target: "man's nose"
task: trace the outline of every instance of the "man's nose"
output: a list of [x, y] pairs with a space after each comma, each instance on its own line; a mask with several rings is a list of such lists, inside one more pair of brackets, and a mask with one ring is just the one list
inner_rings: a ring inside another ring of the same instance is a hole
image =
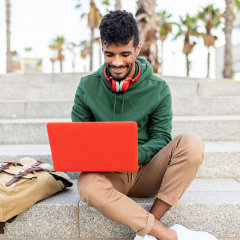
[[124, 65], [124, 64], [121, 57], [116, 55], [113, 59], [112, 64], [114, 66], [119, 67]]

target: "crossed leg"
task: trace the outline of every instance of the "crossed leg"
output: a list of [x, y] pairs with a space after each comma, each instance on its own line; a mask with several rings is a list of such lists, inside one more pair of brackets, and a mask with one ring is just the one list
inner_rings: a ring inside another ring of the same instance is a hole
[[[203, 144], [199, 138], [192, 134], [182, 134], [173, 140], [157, 154], [153, 158], [149, 163], [141, 167], [137, 173], [134, 173], [133, 181], [129, 182], [126, 173], [83, 173], [79, 176], [78, 183], [78, 188], [81, 199], [86, 202], [90, 206], [94, 206], [107, 217], [119, 223], [130, 227], [133, 231], [142, 236], [148, 234], [152, 235], [163, 240], [173, 240], [177, 239], [176, 232], [168, 228], [159, 221], [166, 211], [172, 206], [176, 206], [180, 198], [192, 181], [195, 176], [200, 165], [203, 159]], [[129, 197], [151, 197], [158, 194], [150, 212], [147, 211]]]

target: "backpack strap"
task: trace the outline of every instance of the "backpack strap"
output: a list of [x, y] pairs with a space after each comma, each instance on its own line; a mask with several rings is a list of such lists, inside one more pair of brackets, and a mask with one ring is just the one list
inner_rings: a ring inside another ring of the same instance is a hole
[[22, 172], [17, 173], [19, 174], [14, 175], [14, 176], [9, 182], [4, 185], [8, 187], [10, 186], [14, 183], [19, 181], [21, 177], [25, 176], [29, 173], [33, 173], [35, 171], [40, 171], [51, 172], [55, 172], [55, 170], [53, 169], [45, 169], [41, 167], [31, 167], [33, 168], [29, 168]]
[[5, 222], [0, 222], [0, 234], [4, 234], [4, 232]]
[[34, 167], [37, 166], [38, 166], [43, 163], [42, 161], [38, 160], [37, 161], [37, 162], [30, 166]]
[[5, 226], [6, 222], [10, 223], [14, 221], [17, 216], [15, 216], [9, 219], [5, 222], [0, 222], [0, 234], [4, 234]]
[[4, 170], [9, 168], [11, 166], [24, 166], [20, 163], [14, 162], [3, 162], [7, 164], [4, 164], [0, 165], [0, 172], [4, 171]]

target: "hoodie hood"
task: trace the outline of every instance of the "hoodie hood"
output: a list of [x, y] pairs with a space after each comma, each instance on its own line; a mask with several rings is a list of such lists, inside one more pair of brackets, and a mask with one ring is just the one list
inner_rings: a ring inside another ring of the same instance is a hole
[[[138, 80], [131, 85], [127, 91], [129, 91], [133, 88], [134, 88], [139, 84], [145, 79], [150, 77], [153, 73], [153, 70], [149, 62], [143, 58], [139, 57], [136, 57], [135, 59], [139, 64], [141, 70], [141, 74]], [[111, 86], [110, 85], [106, 80], [104, 74], [104, 69], [106, 65], [107, 64], [103, 64], [97, 71], [97, 72], [100, 76], [102, 80], [107, 87], [108, 88], [112, 90]]]

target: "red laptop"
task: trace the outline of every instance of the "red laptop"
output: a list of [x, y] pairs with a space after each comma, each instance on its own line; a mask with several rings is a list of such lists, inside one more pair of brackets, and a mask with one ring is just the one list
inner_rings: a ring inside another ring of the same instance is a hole
[[48, 135], [51, 149], [54, 168], [58, 171], [78, 171], [87, 172], [91, 171], [108, 172], [133, 172], [138, 170], [138, 131], [136, 122], [53, 122], [47, 124]]

